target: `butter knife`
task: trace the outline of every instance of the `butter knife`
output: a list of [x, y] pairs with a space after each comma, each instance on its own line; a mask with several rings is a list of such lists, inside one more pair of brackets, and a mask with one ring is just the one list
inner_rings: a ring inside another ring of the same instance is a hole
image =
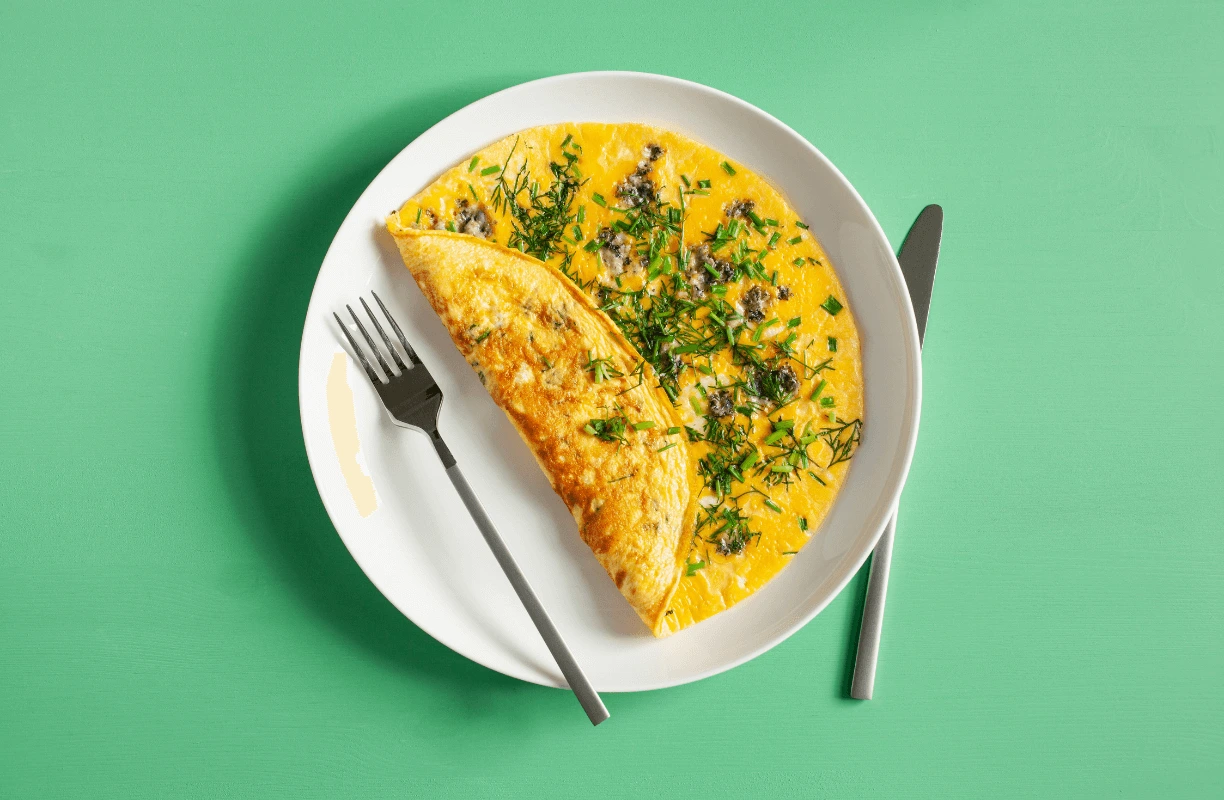
[[[895, 513], [886, 526], [872, 556], [850, 694], [853, 699], [867, 700], [872, 699], [880, 639], [896, 525]], [[925, 332], [942, 234], [943, 209], [933, 203], [922, 210], [911, 227], [898, 253], [898, 260], [908, 289], [916, 320], [920, 346]]]

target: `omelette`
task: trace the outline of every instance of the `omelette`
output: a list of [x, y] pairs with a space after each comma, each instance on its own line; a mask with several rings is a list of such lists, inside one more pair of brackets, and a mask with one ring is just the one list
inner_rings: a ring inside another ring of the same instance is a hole
[[654, 635], [668, 635], [720, 612], [760, 590], [810, 540], [833, 504], [862, 435], [863, 384], [858, 333], [844, 291], [824, 250], [783, 196], [762, 177], [682, 134], [643, 124], [572, 123], [527, 129], [491, 145], [452, 168], [390, 215], [386, 222], [413, 277], [492, 396], [512, 420], [577, 522], [580, 535]]

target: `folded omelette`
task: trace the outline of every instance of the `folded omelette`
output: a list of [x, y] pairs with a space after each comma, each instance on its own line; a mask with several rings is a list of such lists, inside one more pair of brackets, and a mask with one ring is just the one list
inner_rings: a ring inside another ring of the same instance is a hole
[[823, 249], [779, 192], [759, 176], [686, 136], [648, 125], [582, 123], [533, 128], [499, 141], [451, 169], [389, 216], [387, 224], [412, 275], [493, 398], [506, 411], [577, 522], [579, 533], [651, 632], [661, 637], [725, 610], [760, 589], [809, 541], [832, 505], [861, 437], [863, 395], [859, 338], [844, 292]]

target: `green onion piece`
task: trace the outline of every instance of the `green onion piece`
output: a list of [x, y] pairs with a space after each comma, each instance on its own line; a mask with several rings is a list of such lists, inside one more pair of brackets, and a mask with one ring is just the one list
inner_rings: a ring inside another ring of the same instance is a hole
[[801, 266], [805, 263], [803, 257], [797, 257], [792, 263], [796, 266]]
[[793, 328], [798, 327], [801, 323], [801, 317], [797, 316], [789, 320], [787, 324], [787, 328]]
[[794, 245], [799, 243], [803, 240], [801, 236], [796, 236], [788, 240], [788, 245]]
[[593, 435], [597, 435], [596, 429], [590, 424], [585, 424], [584, 429], [588, 434]]
[[492, 165], [481, 170], [480, 175], [483, 176], [488, 176], [496, 173], [500, 171], [500, 166]]
[[699, 180], [698, 183], [699, 188], [703, 189], [707, 189], [711, 188], [711, 181], [707, 179]]
[[778, 278], [778, 273], [775, 269], [770, 278], [771, 285], [776, 286]]
[[781, 343], [780, 347], [783, 349], [787, 349], [793, 344], [797, 337], [797, 333], [793, 332]]
[[418, 207], [416, 216], [415, 223], [419, 223], [423, 212], [423, 207]]
[[771, 236], [767, 244], [767, 247], [771, 248], [775, 246], [777, 242], [781, 239], [781, 234], [775, 231]]
[[656, 453], [660, 453], [675, 447], [677, 443], [672, 442], [655, 451]]
[[721, 162], [721, 166], [725, 172], [729, 175], [734, 176], [736, 173], [735, 169], [726, 161]]
[[686, 187], [690, 187], [691, 189], [691, 184], [689, 180], [685, 174], [681, 174], [681, 178]]
[[775, 430], [788, 430], [793, 429], [794, 421], [785, 419], [774, 420], [772, 424]]
[[759, 229], [765, 224], [763, 220], [753, 211], [749, 209], [748, 215], [754, 226]]
[[802, 229], [809, 229], [809, 226], [801, 221], [796, 221], [795, 224], [798, 227]]
[[453, 221], [448, 221], [445, 226], [447, 231], [453, 232], [457, 232]]
[[580, 224], [585, 221], [585, 205], [581, 205], [578, 210], [576, 220]]
[[598, 251], [602, 245], [597, 239], [591, 239], [583, 248], [585, 252], [592, 253]]
[[563, 149], [569, 144], [572, 139], [572, 134], [567, 134], [560, 146]]
[[698, 571], [706, 566], [705, 561], [697, 561], [699, 562], [688, 563], [686, 571], [687, 576], [693, 576]]
[[838, 346], [838, 342], [837, 338], [829, 336], [827, 340], [828, 344], [828, 348], [830, 352], [837, 352]]
[[476, 191], [471, 183], [468, 183], [467, 185], [474, 199], [479, 203], [480, 199]]
[[808, 528], [808, 522], [806, 517], [798, 517], [797, 521], [799, 527], [801, 531], [806, 531]]
[[740, 463], [740, 469], [745, 471], [755, 465], [759, 459], [759, 451], [754, 450]]
[[653, 428], [656, 424], [656, 422], [652, 420], [644, 420], [631, 424], [634, 429], [639, 431]]
[[765, 224], [772, 227], [777, 227], [779, 224], [778, 220], [772, 218], [768, 218], [765, 220]]
[[677, 434], [681, 432], [682, 428], [677, 426], [667, 428], [667, 435], [673, 435]]
[[837, 421], [837, 417], [835, 411], [831, 409], [828, 413], [829, 420], [830, 424], [835, 424]]
[[703, 416], [704, 412], [700, 404], [700, 401], [695, 397], [690, 397], [690, 404], [695, 413], [699, 416]]
[[812, 401], [816, 401], [819, 396], [824, 388], [827, 384], [827, 380], [822, 379], [817, 385], [811, 395], [809, 399]]
[[830, 295], [821, 305], [830, 315], [835, 315], [844, 307], [834, 296]]
[[766, 326], [764, 325], [758, 325], [755, 329], [753, 333], [752, 340], [755, 342], [759, 342], [765, 330]]
[[782, 513], [782, 509], [776, 503], [769, 499], [765, 499], [764, 504], [777, 513]]
[[831, 396], [825, 396], [820, 399], [820, 405], [827, 408], [835, 406], [835, 399]]
[[602, 207], [608, 207], [605, 199], [601, 194], [595, 193], [592, 198], [594, 202]]
[[798, 551], [782, 551], [781, 555], [793, 555], [798, 554]]
[[696, 366], [699, 371], [706, 375], [713, 375], [714, 373], [713, 369], [709, 366], [705, 364], [701, 364]]
[[671, 349], [671, 353], [679, 355], [690, 353], [697, 351], [701, 346], [701, 342], [697, 342]]
[[477, 165], [479, 161], [479, 156], [474, 156], [470, 162], [467, 170], [469, 173], [473, 171]]
[[788, 430], [778, 430], [771, 434], [764, 440], [764, 444], [769, 445], [774, 445], [788, 434]]
[[794, 469], [793, 465], [786, 463], [781, 464], [775, 464], [769, 469], [774, 473], [788, 473], [793, 471]]
[[727, 292], [727, 285], [720, 285], [712, 288], [711, 292], [718, 295], [725, 295]]

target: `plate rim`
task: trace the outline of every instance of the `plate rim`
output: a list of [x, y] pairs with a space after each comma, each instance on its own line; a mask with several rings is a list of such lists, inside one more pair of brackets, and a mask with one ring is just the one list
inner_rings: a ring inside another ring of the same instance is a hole
[[341, 542], [375, 588], [410, 622], [453, 652], [491, 670], [525, 682], [552, 688], [569, 689], [563, 682], [550, 681], [512, 661], [509, 668], [491, 662], [480, 653], [460, 648], [444, 630], [414, 617], [388, 593], [341, 534], [337, 516], [323, 488], [316, 459], [322, 455], [312, 451], [305, 414], [307, 339], [308, 327], [320, 301], [320, 277], [343, 232], [356, 221], [354, 213], [374, 186], [406, 151], [455, 116], [497, 101], [501, 96], [553, 84], [590, 78], [647, 80], [714, 97], [732, 103], [780, 128], [812, 153], [827, 168], [870, 223], [871, 233], [885, 244], [891, 282], [899, 284], [905, 356], [914, 378], [910, 387], [914, 403], [902, 412], [900, 451], [892, 466], [898, 468], [898, 481], [883, 493], [888, 502], [865, 546], [850, 559], [853, 565], [824, 599], [798, 615], [756, 648], [696, 674], [676, 678], [665, 677], [634, 688], [599, 689], [603, 692], [633, 692], [663, 689], [704, 680], [742, 665], [775, 648], [804, 627], [844, 591], [871, 554], [896, 509], [912, 463], [921, 418], [922, 396], [922, 363], [916, 320], [897, 257], [873, 212], [844, 174], [810, 141], [774, 115], [728, 92], [694, 81], [655, 73], [619, 70], [594, 70], [553, 75], [516, 84], [488, 94], [442, 117], [411, 140], [384, 165], [359, 194], [341, 222], [320, 263], [303, 321], [298, 364], [298, 402], [303, 441], [316, 491]]

